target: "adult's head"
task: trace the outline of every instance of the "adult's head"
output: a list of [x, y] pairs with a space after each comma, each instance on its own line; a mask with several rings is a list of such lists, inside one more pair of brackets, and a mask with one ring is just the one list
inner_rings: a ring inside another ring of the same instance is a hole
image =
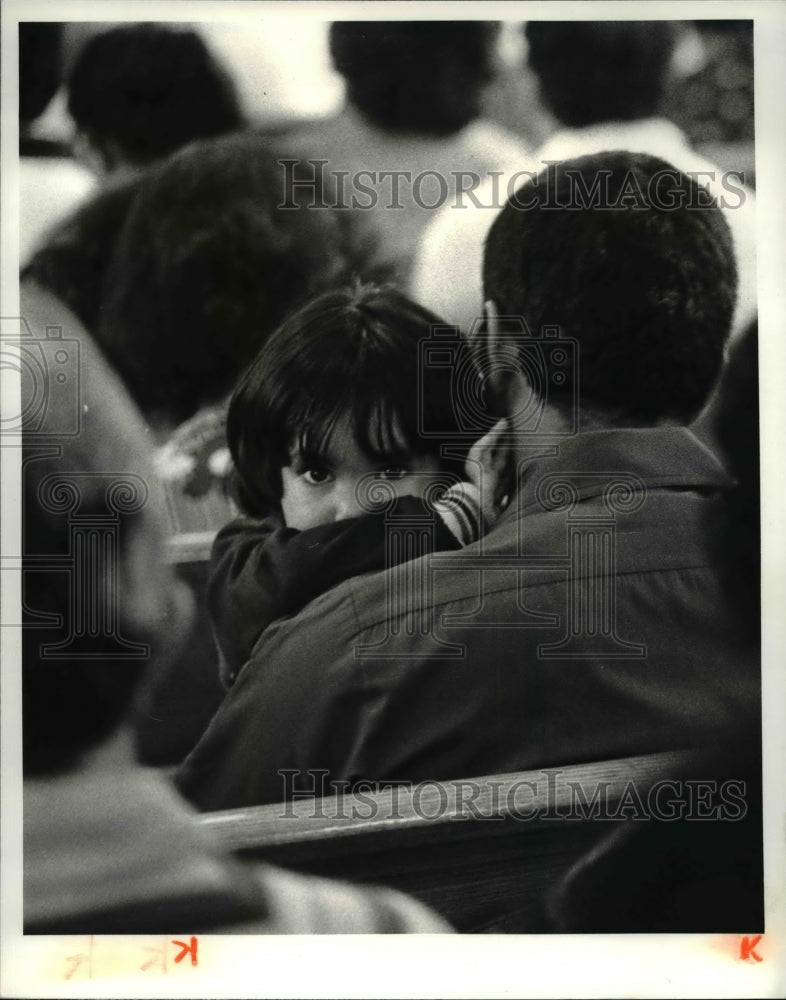
[[655, 115], [661, 102], [673, 51], [675, 36], [673, 25], [665, 21], [551, 22], [527, 22], [525, 32], [529, 47], [529, 65], [539, 80], [541, 99], [564, 126], [580, 127], [603, 121], [628, 121]]
[[[188, 595], [161, 560], [163, 498], [149, 459], [149, 441], [140, 417], [88, 334], [45, 292], [23, 288], [23, 311], [35, 333], [55, 316], [63, 327], [62, 351], [69, 379], [46, 399], [46, 424], [51, 430], [71, 424], [78, 403], [79, 433], [60, 438], [59, 452], [33, 447], [24, 453], [23, 560], [23, 759], [25, 775], [42, 775], [75, 768], [84, 755], [106, 743], [129, 712], [139, 683], [152, 661], [159, 667], [179, 646], [188, 617]], [[22, 380], [22, 412], [28, 409], [25, 393], [39, 391], [33, 380]], [[36, 444], [35, 435], [25, 439], [25, 447]]]
[[572, 386], [577, 383], [581, 411], [621, 425], [647, 425], [666, 421], [688, 423], [700, 411], [721, 369], [736, 297], [736, 270], [730, 232], [719, 207], [703, 187], [663, 161], [648, 155], [609, 151], [548, 166], [513, 195], [495, 221], [486, 242], [484, 262], [484, 299], [493, 301], [500, 315], [523, 316], [531, 335], [537, 338], [545, 326], [558, 326], [563, 336], [577, 341], [577, 363], [571, 370], [560, 364], [561, 377], [555, 379], [550, 350], [543, 350], [545, 401], [556, 407], [570, 405]]
[[130, 24], [90, 37], [76, 60], [68, 80], [68, 108], [77, 128], [77, 145], [86, 161], [102, 175], [124, 168], [139, 168], [166, 156], [192, 140], [215, 136], [241, 128], [244, 122], [234, 87], [226, 73], [214, 60], [202, 39], [195, 32], [154, 24]]
[[344, 232], [336, 212], [307, 210], [314, 190], [294, 187], [290, 201], [298, 207], [284, 212], [278, 207], [284, 198], [283, 171], [266, 141], [250, 133], [196, 143], [145, 173], [103, 281], [105, 293], [98, 334], [101, 345], [125, 381], [138, 405], [150, 419], [157, 415], [166, 423], [177, 423], [190, 417], [200, 406], [222, 399], [267, 337], [291, 309], [344, 277]]
[[492, 75], [492, 47], [498, 25], [488, 22], [429, 22], [337, 21], [330, 26], [330, 48], [335, 68], [346, 79], [349, 102], [372, 123], [385, 131], [448, 135], [461, 129], [479, 115], [481, 91]]

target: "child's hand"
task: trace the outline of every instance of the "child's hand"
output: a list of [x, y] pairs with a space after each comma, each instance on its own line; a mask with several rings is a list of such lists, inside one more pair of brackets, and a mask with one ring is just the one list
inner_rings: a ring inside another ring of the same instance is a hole
[[506, 506], [512, 486], [511, 481], [511, 465], [513, 457], [508, 444], [502, 444], [501, 439], [508, 427], [507, 420], [503, 418], [497, 422], [491, 430], [474, 444], [468, 453], [465, 465], [467, 477], [478, 489], [480, 495], [481, 509], [487, 525], [492, 526]]

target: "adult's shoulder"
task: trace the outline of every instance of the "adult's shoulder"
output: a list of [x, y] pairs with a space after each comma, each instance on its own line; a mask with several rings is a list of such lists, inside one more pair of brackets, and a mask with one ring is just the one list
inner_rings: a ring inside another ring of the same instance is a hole
[[361, 593], [365, 612], [362, 619], [385, 618], [386, 573], [367, 574], [341, 583], [315, 598], [296, 614], [274, 622], [263, 634], [252, 651], [250, 660], [275, 664], [281, 655], [288, 660], [291, 656], [308, 671], [312, 665], [306, 661], [316, 655], [326, 666], [329, 655], [332, 662], [344, 658], [350, 666], [353, 658], [347, 655], [353, 640], [364, 629], [364, 622], [359, 615], [359, 597]]
[[468, 125], [460, 134], [462, 144], [480, 160], [484, 159], [490, 164], [489, 169], [494, 168], [498, 169], [525, 162], [531, 158], [533, 151], [529, 144], [520, 136], [489, 119], [479, 118]]
[[262, 633], [205, 733], [179, 769], [175, 780], [182, 794], [205, 811], [284, 801], [289, 796], [286, 774], [295, 775], [308, 789], [314, 767], [341, 776], [351, 755], [355, 734], [365, 715], [363, 672], [353, 655], [352, 637], [356, 630], [354, 610], [345, 584], [316, 599], [295, 615], [275, 622]]

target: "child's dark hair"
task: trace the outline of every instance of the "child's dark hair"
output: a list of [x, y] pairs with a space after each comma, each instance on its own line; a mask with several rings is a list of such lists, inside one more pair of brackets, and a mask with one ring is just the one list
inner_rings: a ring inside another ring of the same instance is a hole
[[[357, 444], [371, 459], [394, 460], [404, 444], [408, 453], [437, 456], [444, 468], [460, 470], [468, 447], [457, 444], [450, 458], [443, 458], [441, 448], [459, 428], [449, 382], [432, 380], [424, 367], [419, 387], [420, 342], [428, 338], [439, 318], [392, 288], [360, 284], [354, 288], [322, 294], [288, 317], [268, 340], [236, 386], [228, 411], [227, 436], [235, 467], [235, 492], [240, 505], [251, 516], [264, 516], [279, 508], [282, 488], [280, 469], [290, 464], [290, 449], [295, 443], [304, 454], [315, 459], [323, 455], [338, 418], [349, 412]], [[459, 365], [469, 360], [469, 345], [458, 338]], [[422, 436], [421, 427], [446, 429], [443, 437]]]

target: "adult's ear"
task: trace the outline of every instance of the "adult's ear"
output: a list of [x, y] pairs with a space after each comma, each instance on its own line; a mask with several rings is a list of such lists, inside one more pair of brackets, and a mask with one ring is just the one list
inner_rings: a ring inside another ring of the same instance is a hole
[[500, 365], [500, 331], [499, 314], [496, 304], [493, 300], [489, 300], [484, 303], [486, 350], [486, 356], [489, 366], [488, 377], [493, 389], [498, 395], [502, 394], [507, 382], [505, 367]]
[[529, 400], [532, 393], [532, 387], [521, 363], [519, 338], [512, 333], [506, 333], [500, 319], [496, 303], [492, 300], [488, 300], [484, 303], [485, 327], [485, 349], [483, 365], [483, 374], [487, 380], [498, 403], [499, 412], [511, 418], [522, 409], [522, 400]]

